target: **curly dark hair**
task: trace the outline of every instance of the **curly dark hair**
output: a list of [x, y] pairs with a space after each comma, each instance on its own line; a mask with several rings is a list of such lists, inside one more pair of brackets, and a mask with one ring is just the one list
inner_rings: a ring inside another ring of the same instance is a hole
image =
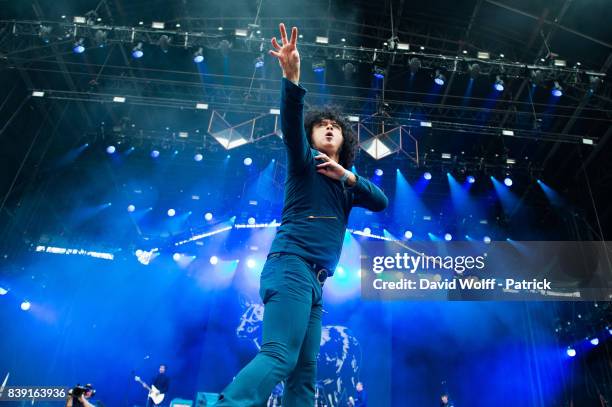
[[355, 159], [356, 149], [358, 142], [357, 137], [346, 117], [342, 114], [338, 108], [333, 106], [326, 106], [322, 108], [310, 110], [306, 113], [304, 120], [304, 125], [309, 144], [313, 147], [312, 136], [312, 132], [314, 125], [326, 119], [335, 121], [341, 127], [343, 138], [343, 143], [340, 148], [339, 160], [339, 164], [348, 170], [353, 164]]

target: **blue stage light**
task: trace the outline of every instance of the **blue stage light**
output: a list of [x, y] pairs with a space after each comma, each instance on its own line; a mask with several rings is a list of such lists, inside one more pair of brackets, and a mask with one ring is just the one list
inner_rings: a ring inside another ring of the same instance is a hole
[[404, 236], [406, 239], [410, 239], [414, 236], [413, 235], [412, 231], [408, 230], [406, 232], [405, 230]]
[[551, 92], [553, 96], [557, 97], [561, 97], [563, 94], [563, 90], [559, 83], [556, 81], [555, 80], [553, 88]]
[[471, 175], [467, 177], [467, 182], [471, 184], [475, 183], [475, 177]]
[[250, 268], [254, 268], [256, 265], [256, 261], [253, 259], [248, 259], [247, 262], [247, 267]]
[[253, 217], [249, 217], [247, 221], [248, 224], [250, 225], [254, 225], [256, 223], [256, 219]]
[[193, 60], [194, 62], [199, 64], [200, 63], [204, 61], [203, 50], [203, 48], [201, 47], [194, 53]]
[[179, 261], [181, 259], [182, 255], [179, 253], [174, 253], [173, 256], [173, 260], [175, 261]]
[[501, 78], [500, 76], [497, 76], [495, 81], [494, 84], [494, 89], [498, 91], [498, 92], [502, 92], [504, 89], [504, 82]]
[[8, 290], [2, 287], [0, 287], [0, 296], [6, 295], [8, 292]]
[[264, 61], [263, 57], [260, 56], [255, 59], [254, 65], [256, 69], [259, 69], [264, 67]]
[[513, 182], [511, 178], [507, 177], [504, 179], [504, 183], [507, 187], [511, 187], [513, 184]]
[[208, 221], [212, 220], [213, 216], [212, 213], [208, 212], [207, 212], [204, 217], [206, 218], [204, 219]]
[[450, 233], [446, 233], [444, 236], [444, 239], [447, 241], [451, 241], [452, 239], [452, 235]]
[[375, 171], [375, 175], [378, 176], [382, 176], [384, 172], [383, 171], [382, 169], [376, 169]]
[[599, 338], [595, 337], [593, 338], [591, 338], [590, 341], [591, 345], [596, 346], [599, 344]]
[[114, 154], [116, 151], [116, 147], [112, 145], [111, 145], [106, 148], [106, 152], [109, 154]]
[[169, 208], [171, 209], [168, 209], [167, 214], [170, 218], [171, 217], [175, 216], [176, 212], [175, 209]]
[[423, 175], [424, 179], [427, 180], [431, 180], [432, 178], [432, 174], [429, 172], [425, 172]]
[[491, 242], [491, 238], [488, 236], [484, 236], [483, 241], [485, 242], [483, 243], [490, 244]]
[[127, 208], [128, 212], [134, 212], [135, 210], [135, 206], [132, 204], [130, 204]]
[[31, 308], [31, 304], [30, 302], [26, 300], [27, 301], [23, 301], [20, 306], [22, 311], [27, 311]]
[[80, 54], [84, 52], [85, 51], [85, 47], [83, 43], [83, 39], [79, 39], [73, 46], [73, 52], [77, 54]]
[[243, 161], [244, 165], [246, 166], [250, 166], [252, 163], [253, 162], [252, 158], [248, 157], [246, 157]]
[[159, 157], [160, 153], [158, 150], [152, 150], [151, 155], [152, 158], [156, 158]]
[[385, 71], [383, 68], [376, 66], [375, 66], [373, 70], [373, 74], [375, 78], [379, 79], [383, 79], [385, 76]]
[[575, 357], [576, 355], [576, 350], [574, 348], [570, 347], [569, 346], [566, 350], [566, 354], [570, 357]]
[[209, 260], [212, 265], [216, 265], [218, 262], [218, 257], [216, 256], [211, 256]]
[[138, 59], [142, 57], [144, 55], [142, 43], [140, 42], [133, 48], [132, 53], [132, 57], [136, 59]]
[[446, 79], [444, 75], [438, 70], [435, 71], [434, 81], [437, 85], [442, 86], [444, 85]]
[[203, 155], [199, 153], [198, 153], [194, 155], [194, 159], [197, 163], [198, 162], [202, 161], [203, 157]]

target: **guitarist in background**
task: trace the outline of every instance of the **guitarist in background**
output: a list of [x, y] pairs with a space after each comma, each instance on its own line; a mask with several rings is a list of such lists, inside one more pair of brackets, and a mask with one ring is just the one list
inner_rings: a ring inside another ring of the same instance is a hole
[[[169, 379], [166, 373], [166, 365], [162, 363], [159, 367], [158, 374], [153, 378], [151, 382], [153, 386], [157, 389], [159, 393], [166, 394], [168, 390], [169, 386]], [[164, 406], [165, 404], [163, 401], [159, 404], [155, 405], [149, 397], [147, 400], [147, 407], [154, 406]]]

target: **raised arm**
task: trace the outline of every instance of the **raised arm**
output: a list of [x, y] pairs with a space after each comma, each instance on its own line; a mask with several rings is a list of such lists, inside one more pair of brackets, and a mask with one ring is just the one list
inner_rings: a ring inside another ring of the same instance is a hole
[[283, 72], [283, 77], [281, 87], [281, 104], [280, 108], [281, 122], [281, 128], [283, 135], [283, 141], [287, 147], [288, 161], [288, 171], [293, 172], [300, 172], [306, 165], [312, 161], [312, 153], [304, 130], [303, 115], [305, 89], [299, 85], [300, 71], [300, 59], [296, 44], [297, 44], [298, 30], [294, 26], [292, 30], [291, 37], [288, 41], [285, 27], [282, 22], [279, 26], [282, 46], [277, 42], [276, 37], [272, 38], [272, 46], [276, 49], [269, 51], [270, 55], [275, 56], [278, 60]]
[[[384, 210], [388, 205], [388, 199], [382, 190], [364, 177], [351, 173], [355, 178], [355, 183], [348, 187], [348, 190], [353, 192], [353, 205], [366, 208], [367, 209], [376, 212]], [[349, 183], [351, 182], [349, 178]]]

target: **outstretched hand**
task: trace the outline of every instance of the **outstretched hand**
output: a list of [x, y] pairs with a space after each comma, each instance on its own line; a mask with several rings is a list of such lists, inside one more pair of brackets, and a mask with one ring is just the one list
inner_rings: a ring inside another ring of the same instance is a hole
[[276, 37], [272, 38], [271, 43], [275, 50], [270, 50], [269, 54], [278, 58], [281, 67], [283, 71], [283, 76], [289, 80], [297, 84], [299, 82], [300, 72], [300, 57], [296, 45], [297, 43], [298, 31], [297, 27], [293, 27], [291, 33], [291, 38], [287, 40], [287, 32], [284, 24], [281, 22], [279, 26], [282, 46], [277, 41]]

